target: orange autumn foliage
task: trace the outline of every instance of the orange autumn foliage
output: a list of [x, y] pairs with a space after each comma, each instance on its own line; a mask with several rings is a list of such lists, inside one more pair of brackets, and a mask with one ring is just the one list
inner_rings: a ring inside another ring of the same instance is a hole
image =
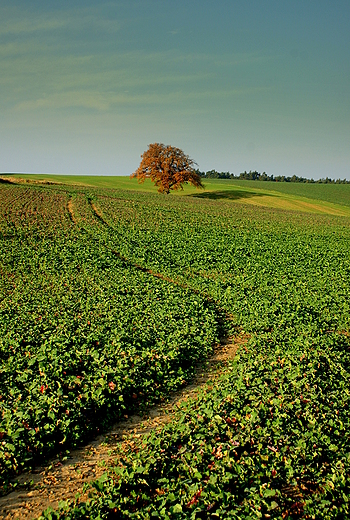
[[144, 182], [149, 177], [158, 188], [158, 192], [167, 194], [172, 190], [183, 189], [183, 183], [189, 183], [198, 188], [204, 188], [200, 177], [194, 168], [195, 162], [184, 153], [181, 149], [160, 143], [154, 143], [149, 145], [148, 150], [141, 155], [141, 162], [137, 170], [130, 176], [137, 178], [140, 183]]

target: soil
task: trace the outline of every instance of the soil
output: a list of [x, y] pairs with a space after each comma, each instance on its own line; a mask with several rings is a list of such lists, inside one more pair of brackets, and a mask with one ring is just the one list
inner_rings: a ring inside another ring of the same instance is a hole
[[223, 372], [228, 362], [233, 359], [238, 348], [247, 342], [248, 337], [242, 333], [234, 338], [226, 338], [216, 348], [214, 354], [208, 361], [197, 368], [196, 374], [191, 384], [173, 394], [167, 403], [157, 405], [149, 409], [146, 416], [134, 415], [114, 425], [108, 433], [101, 435], [88, 445], [70, 452], [69, 459], [62, 463], [57, 459], [51, 461], [44, 467], [38, 467], [33, 471], [20, 475], [17, 479], [18, 485], [16, 490], [7, 495], [0, 498], [0, 518], [4, 520], [21, 519], [37, 519], [48, 506], [57, 509], [60, 501], [73, 500], [78, 493], [82, 501], [88, 498], [88, 492], [82, 493], [84, 484], [88, 483], [100, 477], [107, 470], [108, 466], [115, 458], [114, 449], [118, 444], [125, 442], [129, 439], [144, 435], [152, 430], [157, 429], [172, 419], [176, 412], [179, 405], [188, 399], [195, 399], [200, 390], [206, 385], [216, 380]]

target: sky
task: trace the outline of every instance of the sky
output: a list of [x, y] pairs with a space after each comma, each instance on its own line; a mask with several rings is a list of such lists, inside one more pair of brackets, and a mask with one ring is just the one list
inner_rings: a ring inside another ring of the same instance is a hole
[[20, 172], [105, 175], [129, 175], [138, 167], [141, 155], [150, 143], [159, 142], [179, 147], [196, 162], [201, 170], [229, 171], [236, 174], [246, 170], [257, 170], [272, 175], [294, 175], [317, 179], [323, 177], [350, 178], [350, 0], [109, 0], [2, 0], [0, 4], [0, 172]]

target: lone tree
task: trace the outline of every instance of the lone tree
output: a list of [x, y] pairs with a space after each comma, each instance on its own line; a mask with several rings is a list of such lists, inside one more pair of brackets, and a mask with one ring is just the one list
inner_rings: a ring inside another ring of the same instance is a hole
[[139, 183], [144, 182], [146, 178], [150, 178], [154, 184], [158, 187], [158, 192], [169, 194], [170, 190], [174, 190], [183, 189], [183, 183], [189, 183], [198, 188], [204, 188], [200, 177], [194, 168], [195, 162], [181, 150], [175, 147], [165, 145], [161, 143], [154, 143], [149, 145], [148, 150], [141, 155], [142, 159], [139, 168], [130, 176], [138, 178]]

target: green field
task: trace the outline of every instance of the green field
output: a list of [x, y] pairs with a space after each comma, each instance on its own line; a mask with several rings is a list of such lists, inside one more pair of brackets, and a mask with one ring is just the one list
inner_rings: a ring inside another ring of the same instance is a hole
[[181, 194], [158, 195], [151, 184], [140, 185], [126, 177], [41, 177], [57, 184], [38, 184], [39, 176], [20, 176], [0, 184], [0, 329], [0, 438], [1, 479], [4, 493], [15, 474], [86, 441], [124, 415], [143, 408], [190, 382], [197, 362], [209, 356], [219, 338], [244, 333], [249, 340], [209, 392], [203, 392], [196, 401], [184, 404], [176, 417], [159, 431], [120, 451], [116, 463], [96, 485], [95, 499], [86, 504], [78, 502], [55, 513], [46, 513], [46, 518], [347, 518], [350, 514], [350, 297], [350, 191], [348, 185], [298, 185], [228, 181], [206, 181], [206, 190], [201, 192], [186, 188]]
[[[195, 188], [186, 185], [183, 191], [171, 192], [171, 196], [194, 196], [202, 198], [231, 200], [260, 206], [294, 210], [297, 211], [350, 216], [350, 185], [324, 184], [285, 183], [253, 181], [223, 180], [206, 179], [204, 182], [205, 188], [200, 194]], [[7, 174], [0, 177], [24, 181], [30, 183], [43, 181], [68, 185], [76, 185], [103, 188], [138, 191], [156, 193], [156, 187], [148, 180], [143, 184], [138, 184], [137, 179], [132, 179], [128, 176], [86, 176], [24, 174], [18, 175]]]

